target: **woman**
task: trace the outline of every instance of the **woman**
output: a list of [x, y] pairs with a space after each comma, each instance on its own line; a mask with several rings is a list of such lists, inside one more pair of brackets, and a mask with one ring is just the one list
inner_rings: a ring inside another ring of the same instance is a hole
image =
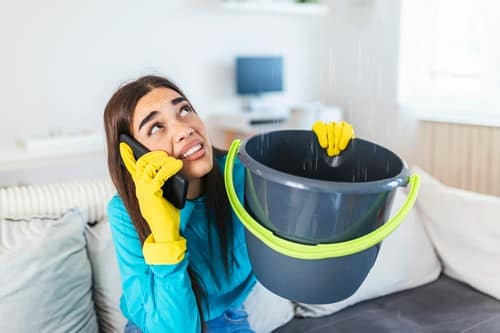
[[[146, 76], [123, 86], [112, 96], [105, 109], [104, 118], [107, 141], [109, 170], [117, 192], [108, 205], [108, 213], [122, 280], [121, 310], [129, 321], [125, 332], [198, 332], [202, 330], [210, 332], [252, 332], [247, 321], [247, 315], [242, 304], [256, 282], [248, 257], [242, 224], [232, 212], [226, 195], [222, 174], [226, 153], [212, 147], [204, 125], [187, 98], [177, 86], [165, 78]], [[338, 124], [316, 123], [314, 129], [322, 146], [332, 152], [338, 152], [346, 147], [352, 135], [352, 127], [346, 123]], [[189, 181], [186, 205], [181, 211], [163, 198], [161, 187], [176, 172], [181, 172]], [[121, 133], [129, 134], [151, 151], [136, 161], [130, 147], [118, 140]], [[244, 170], [238, 160], [234, 167], [234, 182], [239, 198], [243, 203]]]

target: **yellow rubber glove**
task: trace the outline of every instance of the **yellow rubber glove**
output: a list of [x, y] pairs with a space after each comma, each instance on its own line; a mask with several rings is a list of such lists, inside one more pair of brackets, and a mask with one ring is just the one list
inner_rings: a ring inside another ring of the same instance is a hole
[[341, 153], [347, 146], [354, 135], [354, 131], [352, 125], [344, 121], [340, 122], [334, 122], [326, 123], [318, 121], [313, 124], [312, 130], [316, 135], [318, 139], [319, 143], [322, 148], [326, 148], [328, 156], [332, 157], [337, 155]]
[[163, 151], [154, 151], [146, 153], [136, 161], [130, 146], [122, 142], [119, 147], [121, 157], [135, 184], [137, 197], [141, 214], [148, 224], [152, 233], [146, 239], [143, 246], [143, 253], [147, 264], [174, 264], [180, 262], [184, 257], [186, 249], [186, 240], [180, 236], [180, 211], [163, 197], [162, 188], [165, 182], [182, 168], [182, 161], [169, 156]]

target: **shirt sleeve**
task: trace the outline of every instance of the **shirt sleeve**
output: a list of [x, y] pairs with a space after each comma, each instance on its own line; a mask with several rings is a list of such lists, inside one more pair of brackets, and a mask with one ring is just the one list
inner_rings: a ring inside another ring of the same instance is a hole
[[122, 295], [120, 305], [123, 314], [145, 333], [152, 332], [200, 332], [201, 328], [199, 313], [187, 269], [189, 258], [189, 252], [186, 252], [183, 260], [176, 264], [170, 265], [147, 265], [144, 259], [141, 243], [128, 213], [119, 197], [115, 195], [108, 204], [108, 215], [122, 281]]

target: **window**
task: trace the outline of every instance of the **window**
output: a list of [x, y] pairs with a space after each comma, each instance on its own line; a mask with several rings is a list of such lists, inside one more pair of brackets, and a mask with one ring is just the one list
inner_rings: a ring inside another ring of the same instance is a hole
[[500, 20], [498, 16], [500, 4], [497, 0], [402, 0], [401, 7], [400, 59], [399, 68], [399, 102], [403, 108], [414, 110], [420, 119], [500, 126], [500, 40], [495, 35], [500, 29]]

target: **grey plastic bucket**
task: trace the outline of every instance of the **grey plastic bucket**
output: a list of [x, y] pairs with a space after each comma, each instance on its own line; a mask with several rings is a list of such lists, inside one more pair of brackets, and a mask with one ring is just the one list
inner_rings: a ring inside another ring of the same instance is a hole
[[252, 137], [242, 142], [239, 157], [246, 168], [246, 179], [245, 204], [252, 216], [258, 221], [278, 235], [287, 239], [310, 244], [341, 242], [356, 238], [374, 230], [388, 219], [396, 188], [407, 183], [409, 173], [405, 162], [395, 154], [385, 148], [365, 140], [355, 138], [338, 157], [328, 158], [324, 149], [319, 146], [315, 134], [310, 131], [287, 130], [271, 132]]
[[[335, 158], [328, 158], [323, 148], [319, 146], [315, 135], [312, 131], [288, 130], [265, 133], [245, 139], [241, 144], [238, 156], [246, 168], [245, 189], [245, 210], [230, 196], [230, 202], [247, 229], [246, 234], [247, 248], [254, 272], [259, 281], [272, 292], [294, 301], [315, 304], [333, 303], [348, 298], [359, 288], [375, 262], [380, 244], [364, 240], [382, 230], [381, 226], [388, 220], [395, 191], [400, 186], [406, 186], [409, 180], [408, 168], [403, 160], [386, 148], [362, 139], [353, 139], [345, 151]], [[314, 255], [314, 251], [336, 246], [355, 244], [357, 250], [341, 251], [331, 255]], [[226, 190], [232, 191], [227, 179], [232, 175], [232, 167], [228, 168], [233, 152], [231, 147], [225, 171]], [[305, 249], [313, 255], [301, 255], [301, 249]], [[414, 204], [406, 202], [405, 212]], [[254, 221], [254, 227], [248, 221]], [[416, 198], [416, 191], [411, 197]]]
[[341, 301], [351, 296], [362, 284], [374, 264], [380, 247], [377, 245], [356, 254], [342, 257], [314, 260], [303, 260], [281, 254], [266, 246], [250, 232], [246, 231], [246, 239], [249, 256], [253, 271], [259, 282], [269, 290], [276, 294], [293, 301], [314, 304], [324, 304]]

